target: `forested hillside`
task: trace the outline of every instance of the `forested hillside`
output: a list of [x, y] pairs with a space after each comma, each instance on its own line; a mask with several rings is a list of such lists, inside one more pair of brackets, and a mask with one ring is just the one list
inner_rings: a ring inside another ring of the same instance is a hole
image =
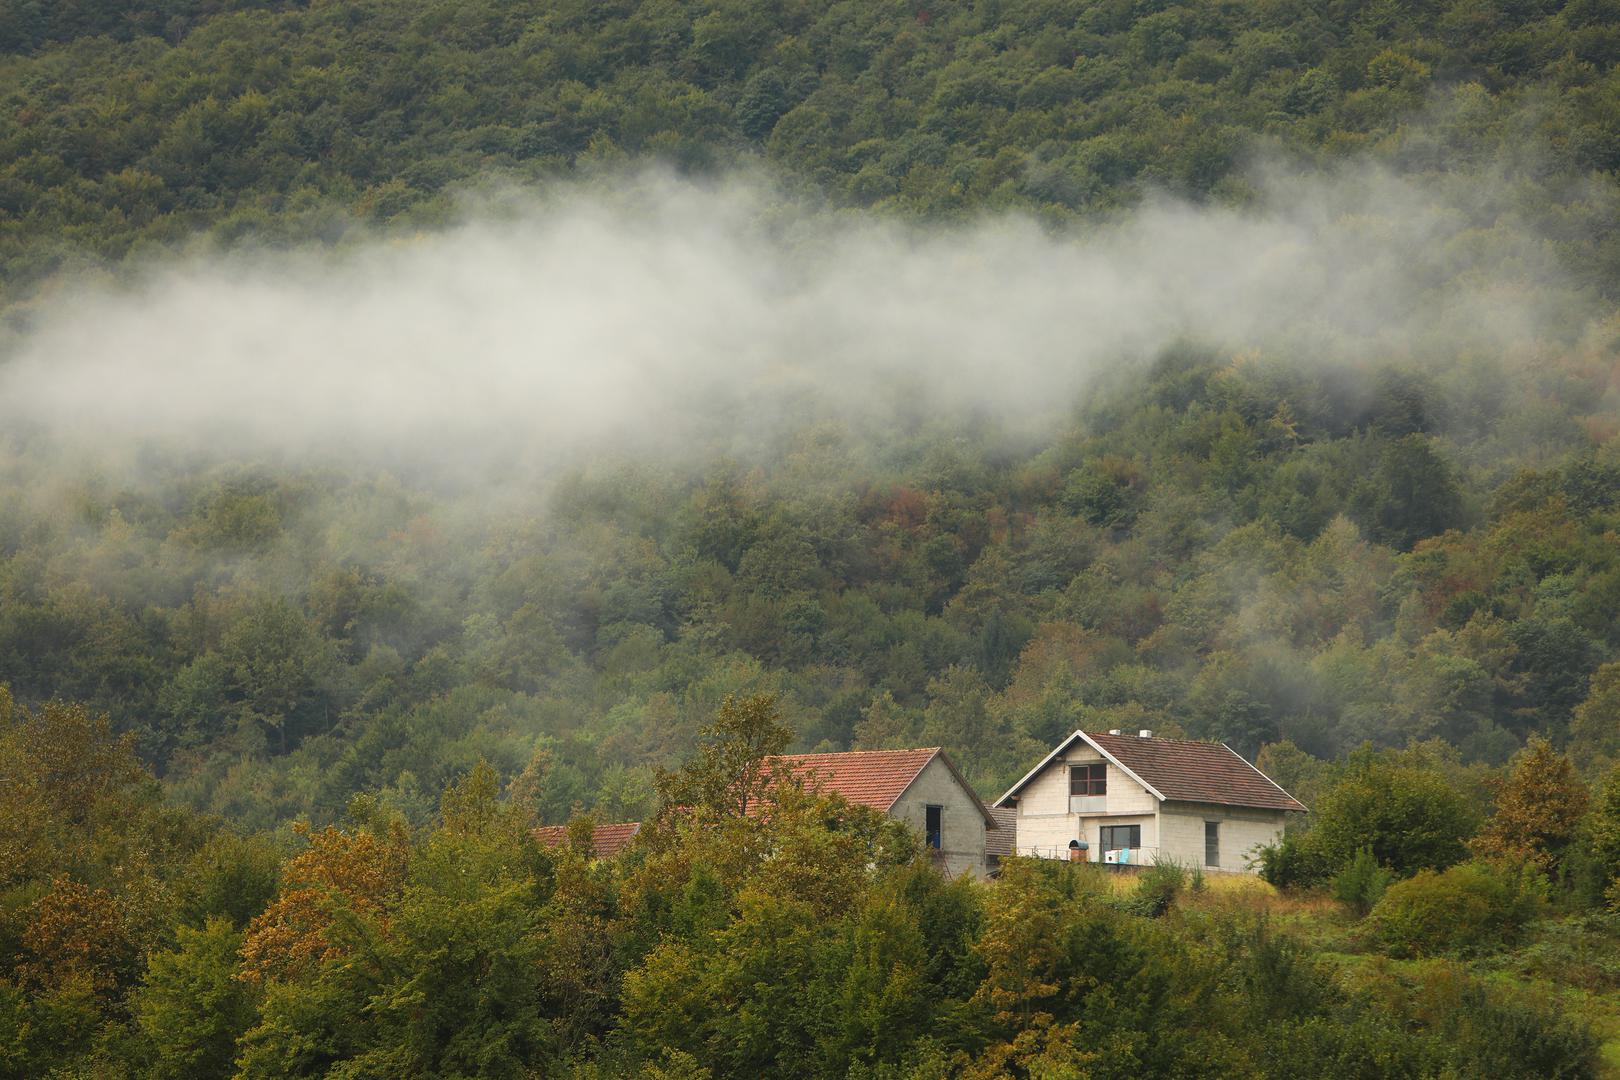
[[[1409, 171], [1448, 171], [1511, 161], [1515, 207], [1566, 248], [1586, 280], [1611, 293], [1620, 265], [1613, 215], [1589, 206], [1571, 181], [1620, 168], [1620, 12], [1611, 1], [1367, 3], [953, 2], [626, 3], [591, 0], [196, 0], [158, 5], [129, 0], [4, 0], [0, 19], [0, 269], [13, 299], [59, 268], [194, 245], [200, 233], [217, 243], [335, 241], [365, 222], [433, 223], [444, 215], [444, 192], [475, 177], [542, 177], [651, 154], [700, 171], [758, 154], [841, 203], [930, 216], [1015, 206], [1058, 218], [1131, 204], [1148, 185], [1200, 198], [1245, 199], [1244, 165], [1256, 149], [1276, 146], [1317, 161], [1373, 152]], [[1412, 118], [1427, 105], [1444, 117], [1414, 134]]]
[[58, 696], [108, 711], [185, 799], [262, 827], [301, 813], [328, 820], [356, 792], [385, 788], [417, 815], [446, 780], [484, 758], [510, 776], [541, 752], [554, 763], [545, 816], [560, 822], [577, 803], [619, 818], [644, 812], [653, 767], [675, 763], [726, 692], [776, 690], [806, 749], [944, 744], [985, 792], [999, 792], [1075, 726], [1141, 728], [1228, 740], [1248, 754], [1285, 738], [1317, 756], [1440, 737], [1469, 761], [1501, 763], [1534, 731], [1575, 746], [1594, 773], [1620, 751], [1620, 619], [1620, 461], [1596, 442], [1612, 414], [1611, 361], [1487, 387], [1480, 415], [1459, 417], [1433, 380], [1393, 367], [1348, 390], [1273, 365], [1171, 355], [1141, 384], [1092, 399], [1075, 431], [1014, 454], [1006, 432], [922, 429], [876, 454], [833, 426], [798, 433], [776, 458], [681, 475], [643, 464], [566, 476], [544, 513], [468, 521], [463, 508], [383, 481], [245, 469], [200, 474], [160, 497], [83, 480], [44, 514], [15, 486], [6, 500], [0, 678], [28, 701]]
[[[1613, 1075], [1620, 1057], [1620, 150], [1620, 0], [1314, 3], [389, 0], [0, 0], [0, 1076], [197, 1076], [944, 1077]], [[1015, 860], [996, 887], [943, 880], [907, 832], [839, 801], [784, 789], [754, 818], [700, 805], [702, 757], [740, 708], [776, 750], [944, 746], [988, 801], [1077, 727], [1226, 740], [1314, 809], [1263, 861], [1267, 887], [1226, 889], [1175, 868], [1134, 880]], [[580, 819], [650, 822], [624, 859], [540, 846], [531, 827]]]

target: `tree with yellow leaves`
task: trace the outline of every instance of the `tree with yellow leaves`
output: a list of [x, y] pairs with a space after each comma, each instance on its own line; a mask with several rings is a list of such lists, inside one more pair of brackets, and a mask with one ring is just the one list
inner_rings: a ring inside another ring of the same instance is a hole
[[1507, 776], [1496, 784], [1496, 810], [1470, 844], [1475, 853], [1485, 857], [1503, 857], [1527, 860], [1549, 875], [1557, 872], [1562, 856], [1576, 836], [1590, 799], [1588, 789], [1567, 757], [1557, 752], [1547, 740], [1535, 735], [1516, 758]]

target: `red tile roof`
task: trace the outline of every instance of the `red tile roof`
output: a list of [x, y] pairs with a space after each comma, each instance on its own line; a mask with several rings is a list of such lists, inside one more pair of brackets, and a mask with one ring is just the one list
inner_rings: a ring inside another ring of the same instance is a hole
[[[784, 755], [780, 760], [789, 766], [794, 777], [808, 788], [841, 795], [849, 801], [887, 813], [927, 765], [937, 756], [942, 760], [958, 782], [976, 803], [979, 798], [939, 747], [915, 749], [863, 751], [833, 753]], [[980, 807], [988, 822], [993, 820], [980, 802]]]
[[1010, 858], [1016, 853], [1016, 840], [1017, 810], [1015, 806], [1003, 808], [991, 808], [990, 812], [996, 823], [996, 828], [987, 830], [986, 835], [986, 857]]
[[[623, 849], [640, 830], [640, 822], [599, 824], [593, 827], [592, 856], [599, 858], [611, 857]], [[550, 847], [564, 846], [568, 838], [568, 826], [545, 826], [535, 829], [535, 836], [543, 846]]]
[[1305, 812], [1306, 808], [1225, 744], [1098, 733], [1086, 733], [1091, 742], [1161, 794], [1163, 799]]
[[787, 764], [795, 778], [807, 787], [841, 795], [852, 803], [867, 806], [886, 813], [938, 752], [937, 748], [789, 755], [784, 755], [780, 760]]

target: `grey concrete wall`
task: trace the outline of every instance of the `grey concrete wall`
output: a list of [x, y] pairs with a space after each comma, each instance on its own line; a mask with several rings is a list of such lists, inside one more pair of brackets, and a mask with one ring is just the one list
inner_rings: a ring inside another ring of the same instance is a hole
[[1159, 836], [1160, 858], [1191, 867], [1205, 867], [1205, 822], [1219, 821], [1219, 862], [1212, 868], [1225, 871], [1253, 873], [1252, 863], [1259, 848], [1277, 842], [1283, 833], [1285, 811], [1178, 802], [1168, 802], [1161, 807]]
[[889, 817], [907, 822], [921, 835], [926, 835], [926, 807], [931, 804], [942, 806], [942, 840], [941, 855], [946, 871], [954, 877], [967, 871], [984, 877], [988, 872], [985, 856], [986, 824], [972, 797], [957, 781], [950, 769], [937, 757], [931, 761], [890, 811]]

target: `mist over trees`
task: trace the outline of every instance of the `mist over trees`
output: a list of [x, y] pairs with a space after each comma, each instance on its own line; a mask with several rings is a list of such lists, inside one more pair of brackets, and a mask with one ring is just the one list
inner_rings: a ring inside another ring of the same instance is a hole
[[[563, 822], [576, 805], [634, 819], [648, 803], [653, 771], [683, 758], [698, 727], [728, 692], [776, 691], [804, 749], [944, 744], [985, 792], [1000, 791], [1073, 728], [1141, 727], [1227, 741], [1249, 755], [1285, 739], [1319, 758], [1440, 738], [1469, 762], [1501, 764], [1532, 734], [1579, 746], [1589, 776], [1616, 754], [1607, 714], [1620, 566], [1613, 542], [1620, 467], [1580, 422], [1608, 408], [1606, 377], [1516, 371], [1493, 410], [1464, 416], [1439, 386], [1424, 390], [1435, 418], [1407, 431], [1410, 389], [1384, 371], [1309, 370], [1284, 361], [1180, 351], [1086, 401], [1074, 426], [1039, 439], [990, 421], [920, 422], [874, 443], [833, 419], [793, 432], [748, 459], [674, 469], [632, 459], [567, 470], [546, 480], [547, 502], [507, 505], [407, 488], [388, 475], [214, 464], [172, 487], [83, 475], [49, 497], [18, 479], [7, 498], [0, 675], [24, 701], [64, 697], [107, 712], [186, 802], [265, 828], [299, 814], [330, 821], [354, 793], [386, 789], [419, 821], [441, 785], [482, 758], [510, 777], [543, 750], [552, 773], [545, 820]], [[1513, 428], [1532, 407], [1565, 418], [1508, 458]]]

